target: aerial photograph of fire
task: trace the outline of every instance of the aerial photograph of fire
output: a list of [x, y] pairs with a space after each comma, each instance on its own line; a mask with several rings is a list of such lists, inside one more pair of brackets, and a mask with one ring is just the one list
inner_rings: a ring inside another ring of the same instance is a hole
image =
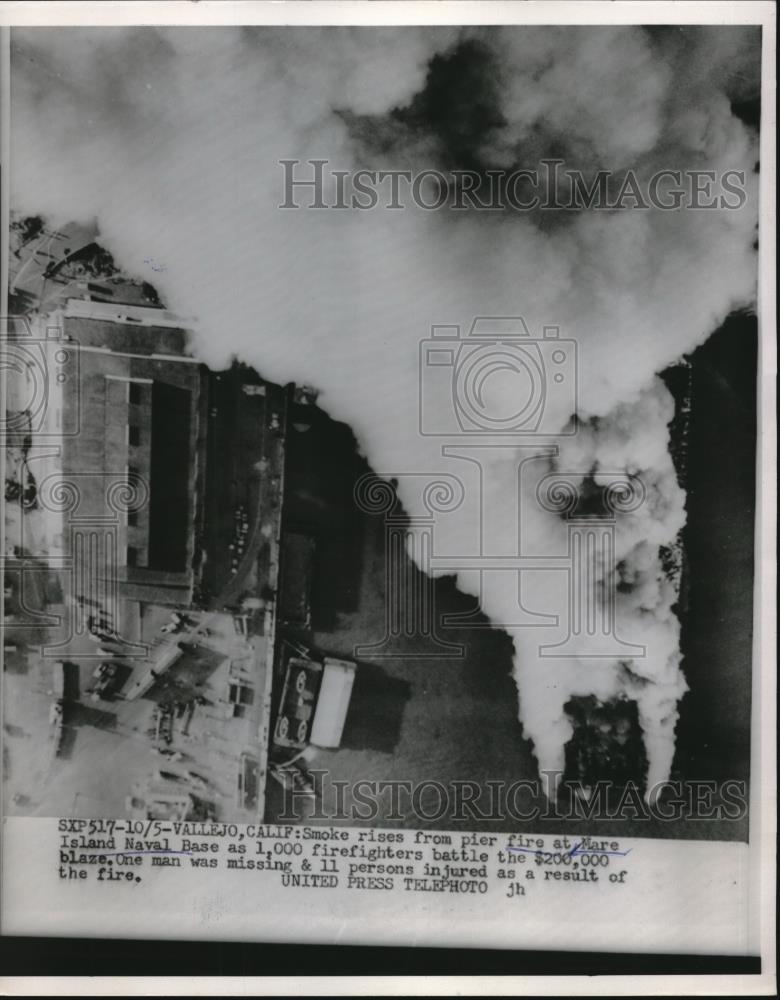
[[581, 833], [747, 842], [751, 749], [758, 358], [757, 270], [761, 28], [753, 26], [446, 26], [18, 28], [11, 30], [8, 318], [0, 358], [5, 379], [3, 549], [3, 806], [6, 815], [345, 827], [556, 832], [572, 825]]

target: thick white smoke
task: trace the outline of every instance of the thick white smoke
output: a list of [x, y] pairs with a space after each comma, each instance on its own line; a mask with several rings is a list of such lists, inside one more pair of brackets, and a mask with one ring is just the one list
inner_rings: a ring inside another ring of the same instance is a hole
[[[321, 390], [320, 403], [331, 415], [350, 424], [372, 466], [381, 473], [454, 471], [443, 463], [439, 441], [419, 436], [418, 345], [436, 322], [468, 324], [475, 315], [522, 315], [534, 335], [551, 323], [579, 344], [582, 431], [564, 441], [554, 467], [569, 472], [626, 470], [642, 477], [649, 495], [639, 511], [618, 521], [617, 555], [624, 584], [618, 597], [618, 631], [624, 639], [647, 646], [647, 656], [626, 668], [615, 661], [539, 660], [537, 630], [512, 629], [521, 720], [542, 768], [561, 768], [569, 730], [562, 707], [574, 693], [629, 694], [639, 702], [652, 782], [666, 777], [671, 766], [678, 699], [686, 688], [679, 666], [678, 622], [671, 610], [677, 594], [660, 569], [659, 546], [672, 544], [684, 522], [684, 500], [669, 456], [667, 427], [674, 403], [656, 374], [702, 341], [731, 308], [753, 300], [755, 190], [741, 210], [587, 212], [564, 217], [494, 213], [405, 210], [279, 210], [283, 195], [281, 159], [328, 159], [334, 169], [443, 166], [433, 138], [417, 133], [388, 153], [368, 152], [349, 127], [349, 116], [383, 116], [410, 103], [424, 87], [430, 60], [469, 40], [488, 54], [501, 122], [481, 136], [475, 154], [487, 167], [536, 167], [538, 159], [564, 147], [567, 168], [743, 170], [750, 186], [756, 154], [754, 138], [730, 110], [729, 96], [742, 86], [754, 52], [741, 29], [647, 33], [640, 29], [407, 29], [25, 31], [13, 35], [12, 200], [16, 209], [61, 221], [97, 217], [103, 241], [125, 269], [159, 286], [170, 307], [197, 320], [194, 350], [215, 367], [237, 354], [272, 380], [306, 382]], [[559, 554], [565, 547], [565, 522], [535, 505], [527, 496], [531, 533], [538, 551]], [[561, 609], [561, 576], [534, 574], [534, 610]], [[483, 596], [485, 613], [497, 622], [512, 622], [518, 595], [510, 588]], [[442, 547], [455, 552], [472, 527], [455, 518], [443, 528]], [[402, 501], [414, 513], [421, 502], [401, 480]], [[505, 504], [506, 530], [510, 535], [515, 506]], [[615, 566], [601, 566], [598, 575], [609, 583]], [[458, 581], [466, 591], [474, 582], [464, 573]]]

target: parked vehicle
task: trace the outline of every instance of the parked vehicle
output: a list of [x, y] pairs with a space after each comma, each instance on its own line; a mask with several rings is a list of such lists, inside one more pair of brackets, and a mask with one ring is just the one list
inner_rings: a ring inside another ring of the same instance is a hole
[[95, 680], [90, 696], [92, 701], [97, 701], [104, 697], [112, 688], [118, 673], [118, 668], [116, 664], [107, 662], [102, 662], [94, 672], [93, 677]]
[[308, 744], [311, 722], [322, 673], [322, 665], [315, 661], [292, 656], [288, 662], [274, 734], [274, 744], [283, 747], [301, 749]]
[[325, 657], [320, 661], [309, 658], [307, 649], [297, 645], [292, 647], [298, 655], [291, 656], [287, 662], [274, 735], [274, 744], [279, 747], [303, 750], [309, 743], [324, 748], [336, 748], [340, 745], [348, 711], [357, 667], [353, 661]]
[[340, 745], [349, 707], [356, 670], [356, 664], [351, 661], [325, 657], [323, 673], [310, 738], [313, 744], [326, 748], [336, 748]]
[[[52, 751], [55, 757], [61, 752], [63, 745], [65, 732], [64, 723], [64, 711], [65, 707], [62, 695], [63, 691], [62, 682], [64, 664], [60, 661], [55, 662], [55, 700], [50, 707], [49, 714], [49, 722], [51, 727]], [[58, 676], [60, 678], [59, 686], [57, 680]]]
[[53, 664], [53, 674], [52, 678], [53, 694], [55, 701], [61, 702], [64, 698], [65, 678], [65, 663], [61, 660], [55, 660]]

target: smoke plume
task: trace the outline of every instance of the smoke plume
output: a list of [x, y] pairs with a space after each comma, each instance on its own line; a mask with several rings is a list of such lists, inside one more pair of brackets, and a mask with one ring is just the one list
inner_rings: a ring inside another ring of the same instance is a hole
[[[646, 648], [646, 657], [632, 662], [540, 659], [537, 629], [512, 629], [520, 719], [542, 768], [561, 768], [570, 728], [562, 708], [573, 694], [628, 695], [637, 700], [653, 782], [669, 776], [678, 702], [683, 692], [675, 586], [661, 566], [660, 550], [673, 544], [684, 522], [684, 502], [667, 445], [674, 402], [657, 374], [703, 341], [731, 309], [751, 303], [755, 293], [756, 137], [732, 112], [732, 103], [754, 94], [758, 37], [752, 29], [549, 28], [23, 30], [13, 33], [12, 199], [15, 210], [47, 214], [53, 222], [96, 218], [105, 244], [125, 270], [155, 283], [172, 309], [195, 320], [193, 352], [215, 367], [238, 355], [275, 382], [307, 382], [320, 390], [319, 405], [351, 426], [366, 457], [379, 473], [447, 471], [439, 442], [418, 433], [418, 345], [434, 324], [469, 324], [474, 316], [523, 316], [534, 335], [551, 323], [579, 344], [581, 428], [538, 468], [586, 474], [622, 471], [641, 477], [648, 495], [639, 510], [618, 520], [615, 564], [596, 567], [605, 587], [618, 572], [618, 634]], [[535, 168], [543, 157], [559, 157], [568, 169], [626, 171], [744, 170], [749, 199], [741, 210], [507, 212], [396, 210], [284, 210], [281, 159], [327, 159], [334, 169]], [[530, 489], [523, 499], [535, 551], [557, 555], [566, 549], [566, 525], [558, 515], [538, 509]], [[538, 573], [528, 603], [538, 610], [561, 610], [561, 575]], [[496, 623], [512, 623], [518, 607], [514, 587], [482, 594], [484, 612]], [[454, 553], [472, 529], [465, 510], [442, 524], [437, 544]], [[400, 476], [401, 500], [415, 514], [421, 502]], [[508, 535], [516, 512], [497, 497], [493, 510], [504, 510]], [[572, 416], [564, 407], [555, 417], [562, 429]], [[458, 585], [473, 591], [474, 579], [462, 572]]]

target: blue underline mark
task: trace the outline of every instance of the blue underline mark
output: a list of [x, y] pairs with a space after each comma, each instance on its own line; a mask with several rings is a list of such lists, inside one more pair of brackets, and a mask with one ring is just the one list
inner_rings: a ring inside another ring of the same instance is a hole
[[[583, 847], [582, 842], [578, 842], [567, 852], [569, 856], [573, 857], [585, 854], [596, 854], [608, 856], [625, 856], [631, 853], [632, 848], [624, 851], [610, 851], [587, 847]], [[524, 852], [539, 855], [543, 854], [558, 853], [545, 849], [535, 849], [526, 847], [510, 846], [506, 849], [510, 852]]]
[[105, 857], [120, 856], [146, 855], [147, 854], [153, 855], [174, 854], [189, 855], [193, 852], [188, 851], [166, 850], [142, 850], [138, 851], [102, 852], [101, 855]]

